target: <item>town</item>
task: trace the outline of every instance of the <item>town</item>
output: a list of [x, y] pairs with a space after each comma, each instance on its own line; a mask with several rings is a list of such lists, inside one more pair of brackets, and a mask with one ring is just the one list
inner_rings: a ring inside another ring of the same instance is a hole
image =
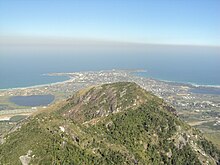
[[25, 88], [10, 89], [2, 90], [0, 92], [0, 119], [3, 120], [19, 114], [29, 115], [38, 110], [37, 109], [43, 107], [30, 107], [29, 109], [26, 107], [20, 107], [10, 103], [8, 98], [15, 96], [19, 96], [42, 95], [50, 94], [55, 96], [55, 101], [57, 101], [71, 97], [75, 92], [86, 87], [92, 86], [100, 84], [110, 83], [117, 82], [134, 82], [136, 83], [146, 90], [149, 91], [163, 99], [176, 109], [179, 117], [189, 123], [190, 125], [198, 127], [202, 131], [206, 132], [219, 131], [220, 133], [220, 95], [208, 94], [193, 93], [193, 89], [197, 87], [187, 84], [170, 82], [162, 81], [150, 78], [138, 76], [136, 73], [141, 72], [146, 72], [141, 70], [105, 70], [103, 71], [73, 72], [74, 73], [52, 73], [47, 76], [68, 76], [69, 80], [62, 82]]

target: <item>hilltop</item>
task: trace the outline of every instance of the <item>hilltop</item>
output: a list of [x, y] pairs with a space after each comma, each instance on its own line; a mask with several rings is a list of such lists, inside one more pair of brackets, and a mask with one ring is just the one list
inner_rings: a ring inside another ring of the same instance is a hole
[[3, 143], [0, 146], [0, 164], [53, 164], [215, 164], [220, 163], [220, 152], [213, 144], [206, 140], [200, 132], [185, 123], [178, 118], [175, 109], [170, 106], [161, 99], [143, 89], [134, 83], [122, 82], [89, 87], [79, 91], [67, 100], [56, 104], [34, 115], [25, 121], [20, 128], [6, 136]]

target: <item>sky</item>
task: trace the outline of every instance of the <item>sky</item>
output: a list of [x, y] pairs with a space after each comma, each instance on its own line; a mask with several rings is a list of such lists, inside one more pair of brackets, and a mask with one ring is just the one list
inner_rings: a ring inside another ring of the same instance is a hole
[[38, 41], [48, 39], [52, 40], [55, 38], [64, 38], [80, 40], [89, 40], [110, 41], [155, 44], [167, 44], [220, 46], [220, 0], [0, 0], [0, 44], [7, 42], [15, 42], [19, 43], [31, 38]]

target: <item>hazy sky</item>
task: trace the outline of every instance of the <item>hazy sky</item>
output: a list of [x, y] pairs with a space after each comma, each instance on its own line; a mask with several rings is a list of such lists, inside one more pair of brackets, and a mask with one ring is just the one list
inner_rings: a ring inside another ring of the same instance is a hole
[[65, 37], [77, 39], [105, 40], [149, 43], [172, 44], [203, 45], [214, 45], [220, 46], [220, 0], [0, 0], [0, 41], [4, 43], [5, 37], [9, 36], [9, 40], [14, 40], [14, 38], [23, 36], [44, 38], [45, 37]]

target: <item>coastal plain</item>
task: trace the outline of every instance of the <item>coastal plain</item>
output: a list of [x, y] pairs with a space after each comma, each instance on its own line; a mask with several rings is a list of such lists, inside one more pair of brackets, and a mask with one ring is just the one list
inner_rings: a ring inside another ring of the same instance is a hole
[[[136, 73], [145, 71], [141, 70], [105, 70], [103, 71], [73, 72], [74, 73], [52, 73], [48, 76], [68, 76], [69, 80], [62, 82], [43, 85], [24, 88], [6, 89], [0, 91], [0, 136], [4, 136], [9, 131], [16, 127], [18, 127], [20, 122], [32, 114], [43, 109], [60, 100], [65, 100], [81, 89], [91, 86], [102, 84], [117, 82], [134, 82], [136, 83], [146, 90], [165, 100], [169, 104], [177, 110], [177, 114], [179, 118], [185, 121], [192, 126], [198, 128], [206, 137], [220, 148], [220, 87], [198, 86], [182, 83], [168, 82], [145, 77], [138, 76]], [[11, 98], [19, 96], [40, 96], [44, 97], [49, 95], [53, 96], [55, 98], [49, 104], [36, 106], [28, 106], [18, 105], [12, 102]]]

